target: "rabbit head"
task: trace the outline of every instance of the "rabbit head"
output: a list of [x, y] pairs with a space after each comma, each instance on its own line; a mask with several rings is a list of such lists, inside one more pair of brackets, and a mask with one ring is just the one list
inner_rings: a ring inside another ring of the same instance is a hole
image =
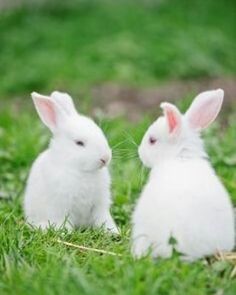
[[222, 106], [224, 93], [221, 89], [210, 91], [201, 93], [196, 97], [190, 107], [183, 116], [175, 105], [165, 102], [160, 105], [163, 111], [163, 116], [158, 118], [148, 129], [143, 138], [139, 150], [139, 155], [144, 165], [151, 168], [167, 159], [172, 159], [178, 157], [182, 157], [186, 158], [193, 157], [207, 157], [206, 152], [205, 154], [203, 143], [200, 137], [200, 132], [211, 124], [217, 116]]
[[51, 155], [59, 161], [66, 163], [77, 169], [84, 171], [94, 171], [108, 165], [111, 159], [111, 150], [103, 132], [93, 120], [85, 116], [79, 114], [76, 110], [72, 99], [68, 94], [55, 91], [49, 96], [45, 96], [34, 92], [31, 94], [36, 109], [42, 121], [51, 131], [53, 135], [50, 146]]

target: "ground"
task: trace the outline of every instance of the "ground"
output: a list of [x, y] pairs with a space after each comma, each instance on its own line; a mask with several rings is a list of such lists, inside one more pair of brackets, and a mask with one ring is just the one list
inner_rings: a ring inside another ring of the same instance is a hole
[[[130, 256], [130, 217], [135, 203], [146, 180], [148, 173], [142, 166], [137, 156], [137, 147], [147, 127], [160, 114], [159, 105], [161, 100], [174, 100], [183, 112], [197, 92], [207, 89], [221, 87], [226, 90], [226, 103], [216, 123], [204, 133], [206, 147], [216, 171], [230, 193], [232, 200], [236, 206], [236, 135], [235, 76], [236, 72], [235, 45], [235, 1], [164, 1], [121, 1], [117, 4], [107, 1], [76, 1], [61, 5], [48, 4], [4, 11], [0, 15], [0, 195], [0, 294], [52, 294], [116, 294], [120, 295], [145, 294], [186, 294], [190, 295], [209, 294], [223, 294], [232, 295], [236, 293], [236, 282], [233, 276], [234, 261], [219, 260], [201, 261], [192, 264], [182, 263], [177, 256], [167, 260], [146, 258], [136, 261]], [[65, 90], [73, 94], [80, 112], [92, 115], [104, 130], [113, 149], [113, 158], [111, 166], [113, 202], [112, 213], [121, 231], [121, 237], [113, 237], [98, 230], [79, 230], [69, 233], [64, 230], [57, 232], [51, 230], [47, 233], [32, 230], [25, 224], [22, 209], [22, 201], [26, 178], [33, 160], [48, 144], [50, 134], [41, 124], [28, 94], [34, 90], [45, 93], [55, 89]], [[62, 244], [58, 240], [66, 241], [78, 245], [114, 252], [116, 256], [79, 249]]]

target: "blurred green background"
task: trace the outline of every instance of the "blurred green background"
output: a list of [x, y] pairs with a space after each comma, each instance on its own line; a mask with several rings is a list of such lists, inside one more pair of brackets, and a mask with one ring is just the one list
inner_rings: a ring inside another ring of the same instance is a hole
[[[146, 0], [95, 1], [90, 0], [46, 1], [32, 1], [20, 1], [15, 3], [28, 3], [28, 5], [18, 4], [16, 8], [2, 9], [0, 16], [0, 93], [2, 98], [28, 93], [34, 89], [49, 91], [56, 88], [65, 89], [75, 94], [98, 83], [113, 82], [123, 85], [133, 85], [138, 86], [159, 85], [163, 80], [231, 76], [236, 74], [235, 15], [235, 0], [222, 1], [204, 0]], [[16, 1], [5, 1], [8, 6]]]
[[[204, 294], [236, 294], [236, 283], [233, 277], [234, 264], [230, 261], [214, 261], [208, 265], [203, 261], [190, 265], [182, 264], [177, 257], [167, 261], [146, 259], [135, 262], [129, 254], [130, 220], [134, 205], [146, 180], [148, 171], [144, 169], [137, 157], [137, 147], [146, 129], [159, 114], [159, 103], [164, 100], [175, 101], [183, 112], [197, 93], [208, 89], [221, 88], [225, 89], [225, 104], [219, 117], [212, 127], [204, 133], [207, 148], [213, 165], [232, 197], [232, 201], [236, 204], [236, 34], [236, 2], [232, 0], [132, 0], [96, 0], [53, 1], [39, 0], [0, 0], [0, 294], [54, 294], [120, 294], [134, 295], [181, 294], [195, 295]], [[31, 231], [25, 224], [21, 205], [26, 179], [33, 160], [48, 144], [50, 135], [42, 125], [33, 107], [30, 97], [32, 90], [47, 94], [56, 89], [68, 92], [74, 97], [80, 112], [91, 114], [104, 130], [113, 149], [113, 158], [111, 167], [113, 200], [112, 213], [122, 233], [120, 238], [112, 238], [98, 231], [57, 232], [51, 231], [45, 235], [39, 231]], [[122, 257], [99, 256], [93, 253], [79, 252], [75, 249], [69, 249], [55, 242], [58, 238], [87, 246], [109, 250], [122, 254]]]

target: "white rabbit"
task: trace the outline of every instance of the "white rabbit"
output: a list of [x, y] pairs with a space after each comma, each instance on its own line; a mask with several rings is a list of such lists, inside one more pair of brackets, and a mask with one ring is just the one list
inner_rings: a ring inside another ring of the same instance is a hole
[[51, 225], [58, 228], [64, 225], [69, 229], [81, 226], [84, 227], [102, 226], [114, 233], [118, 233], [118, 230], [111, 216], [109, 211], [111, 203], [110, 182], [110, 176], [107, 166], [111, 159], [111, 151], [107, 141], [101, 129], [89, 118], [77, 113], [71, 97], [67, 94], [58, 92], [53, 92], [50, 96], [46, 96], [33, 92], [32, 97], [37, 111], [44, 124], [52, 131], [53, 135], [49, 148], [38, 156], [31, 169], [26, 188], [24, 202], [24, 209], [27, 222], [35, 226], [44, 229]]
[[[142, 140], [139, 150], [139, 155], [144, 165], [151, 168], [149, 179], [135, 208], [132, 220], [133, 224], [132, 235], [132, 252], [135, 257], [140, 257], [150, 252], [153, 257], [170, 257], [174, 249], [183, 255], [182, 259], [192, 261], [215, 253], [221, 250], [229, 251], [233, 249], [235, 240], [233, 208], [228, 193], [216, 175], [209, 161], [200, 136], [200, 131], [205, 128], [215, 120], [222, 106], [224, 91], [220, 89], [204, 92], [198, 95], [185, 115], [181, 115], [177, 107], [169, 103], [162, 103], [161, 107], [164, 112], [164, 116], [157, 119], [148, 129]], [[176, 244], [171, 243], [174, 239]]]

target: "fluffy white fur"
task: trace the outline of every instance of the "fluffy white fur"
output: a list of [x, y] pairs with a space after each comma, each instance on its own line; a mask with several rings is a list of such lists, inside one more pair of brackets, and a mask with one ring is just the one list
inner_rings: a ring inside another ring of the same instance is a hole
[[[182, 115], [174, 105], [167, 103], [160, 104], [165, 114], [151, 125], [144, 136], [139, 149], [140, 158], [145, 165], [151, 168], [149, 179], [138, 201], [133, 215], [132, 244], [133, 256], [140, 257], [150, 252], [153, 257], [170, 257], [174, 249], [183, 255], [183, 259], [191, 261], [213, 254], [220, 250], [231, 251], [234, 247], [235, 236], [234, 227], [234, 217], [233, 210], [228, 193], [216, 175], [208, 160], [199, 132], [213, 122], [220, 110], [223, 100], [223, 90], [219, 90], [204, 92], [197, 96], [186, 114]], [[174, 246], [170, 241], [172, 237], [177, 242]]]
[[107, 166], [111, 159], [111, 151], [107, 141], [101, 129], [89, 118], [78, 114], [71, 98], [68, 94], [58, 92], [54, 92], [49, 96], [44, 96], [37, 93], [32, 93], [32, 97], [36, 108], [41, 119], [45, 124], [53, 132], [53, 137], [47, 150], [40, 154], [33, 164], [27, 183], [24, 201], [24, 209], [27, 222], [35, 226], [44, 229], [52, 225], [59, 229], [63, 225], [68, 228], [103, 226], [108, 230], [118, 234], [118, 231], [109, 211], [111, 203], [110, 182], [110, 176]]

